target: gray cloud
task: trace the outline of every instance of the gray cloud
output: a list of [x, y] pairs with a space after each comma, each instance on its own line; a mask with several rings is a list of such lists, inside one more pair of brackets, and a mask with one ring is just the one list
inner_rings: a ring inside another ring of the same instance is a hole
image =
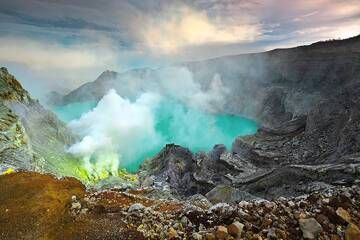
[[260, 51], [277, 47], [288, 47], [333, 38], [346, 38], [360, 33], [360, 0], [263, 0], [146, 0], [111, 0], [107, 1], [89, 0], [0, 0], [0, 37], [1, 49], [0, 64], [11, 66], [20, 73], [34, 73], [29, 77], [40, 84], [55, 86], [39, 79], [56, 82], [61, 78], [72, 88], [82, 82], [94, 79], [101, 70], [110, 68], [121, 71], [131, 68], [145, 66], [156, 66], [182, 61], [204, 59], [218, 56]]

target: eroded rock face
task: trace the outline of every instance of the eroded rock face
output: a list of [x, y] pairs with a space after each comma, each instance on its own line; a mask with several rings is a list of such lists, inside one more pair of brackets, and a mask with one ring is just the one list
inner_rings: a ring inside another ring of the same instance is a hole
[[193, 194], [191, 193], [197, 192], [192, 188], [194, 187], [192, 174], [195, 163], [193, 159], [193, 154], [187, 149], [177, 145], [169, 144], [153, 159], [149, 162], [143, 165], [143, 172], [146, 176], [149, 175], [155, 177], [154, 183], [159, 183], [161, 188], [166, 185], [170, 186], [172, 189], [174, 194], [178, 194], [188, 196]]
[[[31, 98], [28, 92], [22, 88], [21, 84], [9, 73], [6, 68], [0, 68], [0, 113], [1, 135], [4, 137], [0, 139], [0, 156], [2, 156], [0, 160], [0, 167], [29, 170], [34, 170], [50, 172], [55, 174], [59, 173], [59, 170], [66, 167], [61, 165], [71, 158], [66, 152], [66, 146], [74, 143], [75, 138], [61, 121], [51, 112], [42, 107], [39, 102]], [[75, 174], [70, 171], [63, 174], [66, 175], [71, 175]]]
[[5, 171], [10, 168], [14, 168], [33, 169], [32, 162], [33, 164], [33, 153], [31, 147], [29, 143], [29, 139], [25, 130], [22, 124], [17, 115], [12, 112], [9, 108], [2, 104], [0, 104], [0, 157], [0, 172]]

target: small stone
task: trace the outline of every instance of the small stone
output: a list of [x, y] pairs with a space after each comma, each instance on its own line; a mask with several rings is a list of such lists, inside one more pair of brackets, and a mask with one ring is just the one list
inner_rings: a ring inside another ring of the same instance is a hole
[[180, 222], [183, 226], [184, 227], [188, 226], [189, 220], [186, 216], [183, 216], [180, 221]]
[[205, 226], [201, 223], [199, 225], [199, 231], [205, 231], [206, 230]]
[[298, 204], [300, 208], [306, 208], [307, 204], [305, 201], [300, 201]]
[[234, 222], [227, 227], [227, 230], [229, 234], [235, 237], [237, 237], [241, 236], [242, 230], [243, 232], [244, 224], [241, 223], [237, 221]]
[[73, 202], [71, 206], [71, 209], [81, 209], [81, 204], [78, 202]]
[[246, 207], [249, 203], [246, 201], [240, 201], [238, 204], [239, 207], [241, 208]]
[[279, 196], [278, 201], [286, 201], [286, 198], [284, 197], [280, 197]]
[[193, 239], [196, 240], [202, 240], [202, 235], [201, 235], [198, 233], [193, 233], [192, 236]]
[[206, 239], [207, 240], [215, 240], [216, 238], [214, 234], [212, 233], [206, 233], [205, 237]]
[[270, 239], [277, 239], [276, 230], [275, 228], [271, 228], [271, 230], [270, 228], [267, 234], [267, 238]]
[[344, 209], [341, 207], [340, 207], [336, 210], [336, 214], [340, 217], [345, 221], [348, 223], [351, 223], [351, 217], [349, 213]]
[[307, 216], [308, 215], [302, 212], [300, 212], [298, 216], [299, 219], [305, 219]]
[[317, 214], [315, 218], [318, 222], [319, 223], [321, 224], [325, 231], [330, 231], [330, 224], [329, 220], [326, 216], [322, 214], [318, 214], [318, 216]]
[[288, 204], [288, 206], [292, 208], [295, 207], [295, 203], [293, 201], [289, 201]]
[[264, 218], [263, 220], [263, 224], [261, 224], [265, 227], [269, 227], [272, 223], [273, 222], [272, 219], [271, 219], [267, 217], [268, 218]]
[[300, 219], [299, 221], [300, 229], [302, 230], [304, 239], [315, 239], [317, 236], [322, 230], [322, 226], [313, 218], [309, 218], [307, 219]]
[[183, 227], [182, 224], [176, 223], [174, 225], [173, 223], [173, 228], [177, 230], [182, 230]]
[[354, 224], [350, 223], [347, 228], [345, 232], [345, 240], [359, 240], [360, 238], [360, 229]]
[[341, 240], [341, 237], [337, 235], [333, 234], [330, 236], [330, 240]]
[[217, 239], [222, 240], [226, 239], [228, 235], [228, 231], [226, 227], [222, 226], [218, 226], [215, 233]]
[[136, 204], [131, 205], [128, 210], [129, 213], [137, 211], [140, 211], [146, 208], [141, 204], [139, 203], [134, 203]]
[[155, 178], [152, 174], [152, 176], [147, 176], [143, 181], [141, 184], [142, 187], [147, 188], [148, 188], [154, 185], [154, 182]]
[[278, 236], [279, 234], [281, 240], [282, 239], [288, 239], [287, 234], [285, 233], [286, 232], [280, 229], [276, 229], [276, 235]]
[[86, 208], [82, 209], [81, 208], [80, 214], [86, 214], [88, 211], [88, 209]]
[[337, 226], [336, 229], [336, 233], [340, 236], [344, 235], [343, 234], [343, 230], [341, 226]]
[[171, 226], [168, 231], [168, 238], [171, 239], [175, 239], [178, 235], [177, 231], [173, 228]]
[[263, 238], [258, 234], [256, 234], [252, 236], [251, 240], [262, 240]]

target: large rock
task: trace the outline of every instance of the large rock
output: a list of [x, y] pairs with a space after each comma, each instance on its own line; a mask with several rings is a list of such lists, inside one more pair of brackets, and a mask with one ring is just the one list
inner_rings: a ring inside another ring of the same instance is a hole
[[360, 229], [354, 224], [350, 223], [347, 228], [345, 232], [345, 240], [355, 240], [360, 239]]
[[193, 189], [194, 185], [192, 174], [194, 167], [195, 163], [193, 158], [193, 154], [187, 149], [177, 145], [169, 144], [154, 158], [149, 162], [142, 165], [142, 170], [146, 175], [144, 176], [153, 175], [155, 178], [154, 182], [161, 182], [168, 183], [175, 194], [187, 195], [192, 195], [196, 193], [196, 189]]
[[300, 219], [299, 221], [300, 229], [302, 230], [304, 239], [316, 239], [318, 235], [322, 230], [322, 226], [313, 218], [308, 218], [310, 219]]
[[224, 226], [219, 226], [216, 228], [215, 235], [218, 240], [223, 240], [227, 239], [228, 235], [229, 235], [228, 232], [227, 228]]
[[246, 192], [237, 189], [230, 186], [223, 185], [219, 185], [206, 194], [206, 198], [210, 200], [213, 204], [224, 202], [229, 203], [234, 203], [238, 202], [243, 201], [258, 199], [258, 198]]
[[241, 223], [237, 221], [234, 222], [227, 227], [228, 231], [229, 234], [236, 238], [240, 238], [244, 227], [244, 224]]

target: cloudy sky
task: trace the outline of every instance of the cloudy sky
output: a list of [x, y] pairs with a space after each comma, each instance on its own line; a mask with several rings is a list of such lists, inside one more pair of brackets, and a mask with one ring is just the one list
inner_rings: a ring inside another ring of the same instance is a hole
[[203, 59], [225, 55], [262, 51], [280, 47], [289, 47], [327, 39], [346, 38], [360, 34], [360, 0], [181, 0], [28, 0], [0, 0], [0, 65], [8, 67], [23, 83], [35, 95], [48, 91], [49, 87], [61, 91], [69, 90], [84, 82], [93, 80], [104, 70], [109, 69], [119, 71], [142, 67], [155, 67], [183, 61]]

